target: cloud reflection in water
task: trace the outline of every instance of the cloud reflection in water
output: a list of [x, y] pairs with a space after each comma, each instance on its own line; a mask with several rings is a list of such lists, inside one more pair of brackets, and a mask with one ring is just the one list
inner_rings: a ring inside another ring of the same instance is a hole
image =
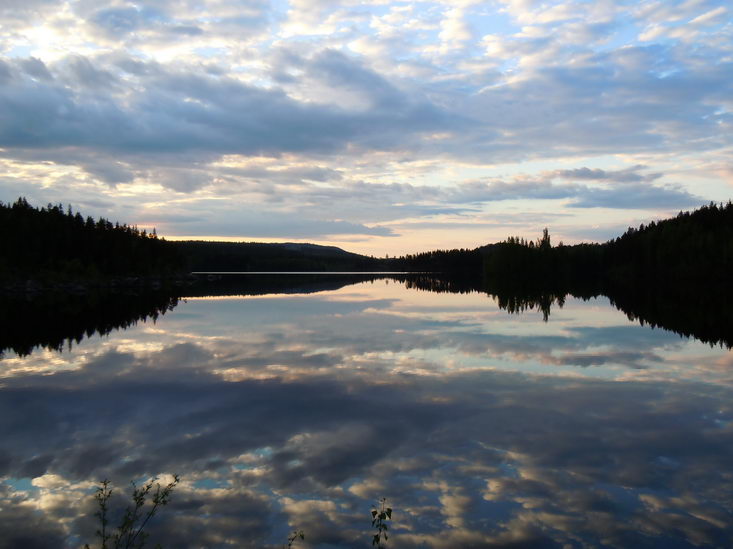
[[632, 324], [603, 300], [571, 301], [545, 325], [539, 312], [510, 317], [484, 296], [417, 293], [380, 281], [319, 294], [188, 301], [154, 325], [144, 324], [81, 345], [56, 357], [69, 367], [48, 371], [36, 356], [9, 358], [0, 383], [0, 475], [0, 537], [12, 546], [60, 547], [94, 539], [92, 483], [107, 476], [122, 488], [130, 479], [157, 474], [180, 473], [184, 482], [150, 532], [167, 547], [279, 547], [291, 528], [305, 528], [310, 546], [361, 547], [368, 544], [368, 506], [385, 495], [395, 509], [394, 547], [514, 547], [599, 546], [648, 547], [725, 546], [732, 534], [733, 479], [728, 472], [733, 454], [732, 353]]

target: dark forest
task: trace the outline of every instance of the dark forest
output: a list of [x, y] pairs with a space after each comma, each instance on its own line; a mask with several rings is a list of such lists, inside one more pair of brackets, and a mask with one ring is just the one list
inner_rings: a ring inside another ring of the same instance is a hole
[[183, 275], [193, 271], [388, 271], [444, 273], [456, 277], [484, 279], [493, 286], [524, 286], [558, 290], [568, 287], [605, 290], [614, 287], [653, 284], [726, 284], [733, 269], [733, 205], [712, 203], [692, 212], [680, 212], [676, 217], [629, 229], [619, 237], [602, 244], [552, 245], [548, 230], [535, 241], [517, 237], [473, 249], [439, 250], [387, 259], [370, 257], [348, 252], [336, 247], [305, 244], [232, 243], [195, 241], [171, 242], [132, 226], [84, 216], [58, 204], [36, 209], [22, 197], [12, 204], [0, 204], [0, 281], [49, 280], [96, 280], [127, 276], [167, 277]]

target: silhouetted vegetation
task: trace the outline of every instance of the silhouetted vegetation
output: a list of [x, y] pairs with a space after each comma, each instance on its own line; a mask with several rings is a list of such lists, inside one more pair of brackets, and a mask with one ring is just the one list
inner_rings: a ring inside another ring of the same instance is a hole
[[[95, 516], [99, 522], [96, 534], [100, 543], [99, 549], [143, 549], [148, 538], [145, 528], [153, 517], [165, 506], [169, 503], [173, 491], [180, 481], [179, 475], [174, 475], [173, 480], [164, 486], [157, 482], [157, 478], [150, 479], [139, 487], [132, 481], [131, 504], [122, 512], [114, 513], [109, 504], [113, 494], [111, 482], [105, 479], [99, 483], [94, 495], [97, 505]], [[392, 519], [392, 508], [386, 506], [386, 498], [381, 498], [377, 506], [373, 506], [371, 513], [371, 523], [376, 532], [372, 536], [372, 545], [379, 549], [385, 548], [389, 529], [387, 522]], [[287, 548], [292, 549], [298, 540], [305, 541], [305, 532], [301, 529], [295, 529], [287, 538]], [[110, 515], [120, 514], [119, 525], [115, 528], [110, 527]], [[91, 549], [90, 544], [85, 544], [83, 549]], [[162, 549], [161, 544], [156, 544], [156, 548]]]
[[371, 512], [372, 520], [372, 527], [376, 528], [376, 532], [373, 536], [372, 545], [380, 549], [384, 548], [388, 538], [388, 526], [387, 521], [392, 519], [392, 508], [386, 506], [386, 498], [379, 499], [379, 505], [372, 508]]
[[641, 281], [668, 281], [711, 283], [730, 283], [733, 270], [733, 203], [722, 205], [710, 204], [692, 212], [680, 212], [676, 217], [629, 229], [621, 236], [604, 245], [604, 266], [608, 278], [615, 284], [635, 283]]
[[[145, 531], [146, 526], [162, 507], [168, 504], [174, 488], [179, 482], [179, 477], [175, 474], [172, 481], [163, 487], [154, 478], [139, 487], [132, 481], [132, 504], [128, 506], [124, 512], [116, 529], [109, 529], [109, 501], [113, 492], [110, 482], [106, 480], [102, 481], [95, 494], [98, 510], [95, 515], [99, 520], [99, 528], [96, 533], [100, 540], [100, 549], [141, 549], [145, 545], [148, 535]], [[90, 549], [90, 545], [86, 544], [84, 549]]]
[[298, 539], [302, 540], [306, 539], [303, 530], [294, 530], [288, 537], [287, 549], [291, 549], [295, 543]]
[[39, 281], [80, 280], [93, 280], [121, 276], [161, 276], [179, 272], [183, 264], [177, 249], [164, 240], [158, 238], [154, 230], [150, 233], [127, 225], [121, 225], [102, 218], [95, 220], [58, 205], [49, 204], [46, 208], [34, 208], [23, 197], [12, 204], [0, 203], [0, 281], [31, 279]]
[[95, 292], [82, 296], [57, 292], [52, 292], [30, 299], [11, 297], [0, 299], [0, 350], [0, 358], [8, 349], [21, 356], [28, 355], [38, 346], [59, 352], [96, 334], [105, 335], [115, 330], [127, 328], [143, 320], [150, 319], [154, 321], [160, 316], [171, 310], [178, 304], [179, 297], [163, 292], [123, 293]]
[[490, 283], [480, 277], [470, 278], [466, 277], [454, 278], [426, 274], [424, 275], [404, 275], [391, 277], [404, 283], [406, 288], [439, 293], [484, 293], [488, 296], [495, 299], [500, 308], [512, 314], [519, 314], [527, 311], [536, 310], [542, 312], [544, 320], [548, 321], [553, 305], [562, 308], [568, 296], [585, 299], [599, 296], [601, 292], [563, 291], [552, 291], [534, 286], [521, 286], [513, 285], [503, 286]]
[[395, 270], [417, 272], [431, 272], [448, 274], [454, 277], [467, 276], [475, 276], [483, 266], [484, 254], [482, 248], [471, 249], [438, 250], [415, 254], [410, 254], [389, 260], [384, 260]]
[[348, 252], [336, 247], [301, 244], [232, 243], [195, 241], [167, 242], [156, 235], [101, 218], [96, 221], [58, 205], [37, 209], [21, 198], [11, 205], [0, 203], [0, 279], [87, 279], [131, 275], [167, 275], [184, 270], [208, 272], [255, 271], [399, 271], [440, 273], [454, 278], [484, 276], [494, 285], [520, 287], [532, 286], [560, 290], [567, 287], [590, 289], [663, 280], [725, 282], [733, 268], [733, 205], [709, 205], [692, 212], [681, 212], [677, 217], [630, 229], [623, 235], [604, 244], [552, 245], [548, 230], [535, 242], [512, 236], [503, 242], [472, 249], [439, 250], [390, 258], [375, 258]]
[[733, 203], [722, 205], [711, 204], [692, 212], [680, 212], [676, 217], [628, 229], [623, 235], [604, 244], [584, 244], [552, 247], [547, 229], [537, 243], [515, 238], [485, 248], [484, 273], [490, 281], [500, 284], [507, 283], [551, 287], [594, 287], [607, 291], [620, 287], [661, 283], [668, 286], [682, 284], [709, 285], [729, 282], [733, 266]]
[[699, 287], [684, 284], [638, 285], [617, 286], [607, 293], [613, 305], [625, 313], [630, 320], [637, 321], [641, 324], [674, 332], [682, 336], [693, 337], [705, 343], [733, 348], [733, 288], [728, 284], [717, 283]]

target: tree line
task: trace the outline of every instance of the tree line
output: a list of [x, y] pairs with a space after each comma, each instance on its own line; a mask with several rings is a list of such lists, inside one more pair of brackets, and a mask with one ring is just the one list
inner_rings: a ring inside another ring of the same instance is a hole
[[474, 249], [439, 250], [390, 258], [375, 258], [347, 252], [335, 247], [300, 244], [231, 243], [194, 241], [169, 243], [152, 232], [100, 218], [96, 220], [56, 204], [37, 209], [21, 198], [11, 205], [0, 202], [0, 281], [49, 278], [77, 280], [126, 276], [164, 276], [195, 271], [395, 271], [440, 273], [455, 278], [484, 278], [495, 286], [537, 286], [556, 291], [571, 287], [586, 293], [594, 288], [604, 290], [626, 285], [688, 283], [725, 284], [733, 271], [733, 204], [710, 204], [692, 212], [680, 212], [676, 217], [629, 229], [622, 235], [603, 244], [553, 245], [548, 231], [535, 241], [515, 237]]
[[103, 218], [95, 219], [73, 212], [71, 207], [64, 208], [61, 204], [37, 208], [30, 205], [25, 198], [19, 198], [14, 204], [0, 203], [0, 280], [92, 280], [119, 276], [164, 275], [179, 271], [185, 263], [177, 248], [157, 236], [155, 230], [149, 233], [136, 227], [112, 222]]
[[691, 212], [680, 212], [676, 217], [630, 228], [622, 235], [605, 243], [552, 246], [547, 231], [535, 242], [514, 238], [484, 248], [484, 274], [488, 280], [498, 284], [525, 284], [551, 287], [595, 287], [605, 290], [622, 287], [645, 285], [715, 284], [729, 283], [733, 267], [733, 203], [722, 204], [712, 203]]

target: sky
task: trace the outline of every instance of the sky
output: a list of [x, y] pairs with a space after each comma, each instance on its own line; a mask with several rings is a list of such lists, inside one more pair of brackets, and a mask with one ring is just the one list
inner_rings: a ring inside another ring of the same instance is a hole
[[315, 242], [380, 256], [442, 248], [475, 247], [513, 235], [535, 238], [548, 226], [554, 242], [605, 241], [634, 225], [733, 197], [733, 7], [725, 0], [616, 1], [456, 0], [451, 1], [325, 0], [153, 0], [136, 2], [92, 0], [1, 0], [0, 5], [0, 201], [9, 202], [23, 195], [35, 206], [62, 202], [83, 213], [155, 229], [166, 238]]

